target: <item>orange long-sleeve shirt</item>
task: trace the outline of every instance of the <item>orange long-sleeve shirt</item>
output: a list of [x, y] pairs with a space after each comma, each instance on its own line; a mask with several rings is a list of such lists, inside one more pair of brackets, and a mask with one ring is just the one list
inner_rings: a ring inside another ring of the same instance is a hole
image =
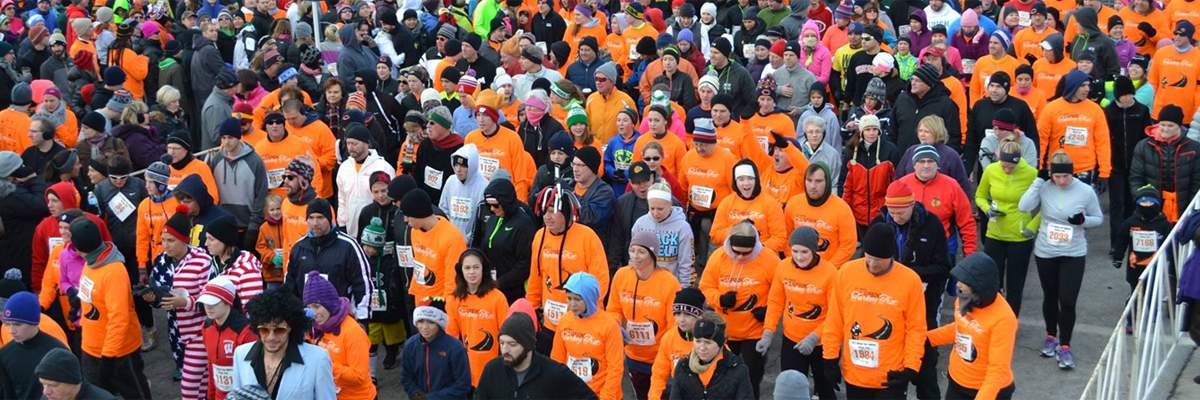
[[213, 206], [220, 205], [218, 189], [210, 168], [206, 163], [198, 159], [193, 159], [181, 169], [174, 168], [173, 164], [170, 168], [170, 174], [168, 180], [168, 187], [173, 190], [183, 179], [190, 175], [194, 174], [199, 175], [213, 201]]
[[847, 383], [866, 388], [884, 388], [887, 372], [904, 368], [919, 370], [926, 336], [925, 306], [923, 287], [917, 274], [899, 262], [894, 262], [889, 271], [877, 277], [867, 270], [865, 257], [847, 262], [840, 270], [829, 298], [829, 312], [822, 328], [821, 339], [824, 360], [832, 360], [840, 357], [844, 378]]
[[783, 224], [779, 223], [783, 218], [784, 214], [779, 201], [765, 193], [760, 193], [756, 198], [747, 200], [735, 194], [726, 197], [717, 208], [709, 233], [711, 242], [716, 245], [723, 243], [733, 225], [747, 219], [751, 220], [758, 231], [764, 247], [776, 253], [785, 252], [787, 248], [788, 232]]
[[730, 121], [727, 125], [716, 127], [717, 143], [739, 159], [743, 157], [743, 141], [747, 139], [749, 129], [737, 121]]
[[315, 160], [323, 177], [331, 177], [322, 181], [320, 186], [316, 185], [315, 178], [313, 187], [321, 198], [330, 198], [333, 193], [333, 169], [336, 163], [336, 144], [334, 134], [321, 120], [316, 120], [302, 127], [296, 127], [288, 123], [286, 127], [289, 136], [294, 135], [309, 149], [316, 155]]
[[735, 156], [723, 148], [716, 147], [710, 157], [703, 157], [694, 149], [688, 151], [680, 162], [678, 180], [680, 185], [688, 194], [688, 205], [693, 209], [700, 211], [709, 211], [714, 209], [730, 194], [732, 186], [732, 169], [737, 160]]
[[[265, 115], [270, 111], [274, 111], [279, 110], [281, 106], [280, 98], [280, 90], [276, 89], [263, 97], [255, 107], [252, 114], [253, 126], [257, 129], [264, 128], [264, 123]], [[310, 106], [312, 105], [312, 101], [307, 92], [301, 91], [304, 104]], [[250, 144], [255, 142], [246, 141]]]
[[798, 268], [789, 256], [780, 261], [776, 267], [768, 298], [768, 306], [764, 326], [777, 327], [781, 316], [783, 320], [783, 334], [790, 340], [798, 343], [814, 331], [818, 332], [828, 313], [828, 296], [838, 272], [837, 267], [823, 260], [809, 270]]
[[671, 272], [662, 268], [654, 268], [647, 279], [640, 279], [632, 266], [627, 266], [617, 270], [612, 279], [606, 311], [615, 315], [629, 336], [628, 342], [625, 346], [625, 353], [630, 359], [647, 364], [653, 363], [664, 333], [676, 327], [672, 307], [675, 295], [680, 289], [679, 281]]
[[290, 252], [296, 243], [302, 239], [308, 231], [307, 218], [307, 203], [301, 204], [294, 204], [289, 198], [285, 198], [281, 205], [282, 219], [282, 242], [284, 251], [283, 258], [282, 274], [286, 275], [288, 262], [290, 258]]
[[662, 163], [662, 167], [668, 171], [674, 176], [680, 176], [679, 164], [688, 150], [688, 146], [676, 134], [667, 131], [662, 138], [654, 138], [652, 134], [645, 133], [639, 136], [634, 145], [634, 161], [642, 161], [643, 151], [648, 143], [653, 142], [657, 142], [661, 144], [664, 150]]
[[73, 111], [68, 108], [64, 110], [65, 118], [65, 122], [57, 127], [56, 128], [55, 138], [63, 144], [67, 149], [76, 147], [79, 129], [77, 118]]
[[20, 154], [31, 145], [28, 132], [31, 119], [29, 115], [9, 108], [0, 111], [0, 151], [11, 151]]
[[[1138, 53], [1150, 56], [1154, 54], [1157, 49], [1157, 43], [1159, 39], [1170, 37], [1174, 25], [1168, 21], [1167, 14], [1150, 6], [1151, 12], [1145, 16], [1133, 11], [1132, 5], [1121, 9], [1117, 14], [1122, 20], [1125, 26], [1129, 28], [1125, 30], [1125, 37], [1136, 46]], [[1142, 22], [1148, 23], [1157, 31], [1155, 37], [1148, 37], [1136, 27]]]
[[[1037, 59], [1041, 59], [1043, 52], [1041, 45], [1042, 41], [1051, 34], [1058, 31], [1048, 28], [1040, 32], [1031, 27], [1019, 30], [1013, 38], [1012, 42], [1012, 46], [1018, 59], [1025, 60], [1027, 55], [1032, 55]], [[1131, 27], [1137, 27], [1134, 23]]]
[[[967, 116], [971, 104], [968, 103], [966, 89], [961, 80], [954, 76], [947, 76], [941, 80], [949, 92], [949, 96], [952, 102], [957, 106], [960, 120], [960, 132], [966, 132]], [[962, 143], [965, 143], [966, 134], [962, 135]]]
[[763, 176], [762, 183], [765, 191], [777, 200], [786, 201], [796, 194], [804, 193], [804, 174], [810, 163], [801, 150], [792, 145], [783, 150], [783, 156], [787, 158], [792, 168], [780, 172], [772, 165], [759, 169]]
[[[727, 253], [727, 247], [722, 247], [710, 256], [699, 285], [700, 290], [704, 293], [707, 303], [720, 314], [726, 322], [726, 331], [728, 339], [733, 340], [757, 339], [761, 337], [764, 325], [752, 316], [751, 312], [754, 308], [765, 307], [774, 273], [775, 266], [779, 263], [779, 258], [773, 253], [765, 248], [761, 249], [753, 260], [745, 264], [735, 263]], [[736, 291], [737, 295], [734, 308], [725, 309], [720, 306], [720, 296], [729, 291]]]
[[857, 244], [857, 225], [853, 214], [849, 206], [839, 197], [832, 195], [820, 206], [814, 206], [809, 203], [806, 193], [802, 192], [788, 200], [787, 205], [784, 211], [787, 231], [791, 232], [798, 226], [808, 226], [817, 230], [821, 238], [830, 241], [826, 250], [819, 252], [823, 260], [827, 260], [836, 267], [840, 267], [850, 259], [854, 252]]
[[[1200, 24], [1200, 3], [1194, 1], [1180, 0], [1167, 2], [1164, 12], [1169, 20], [1169, 29], [1173, 29], [1180, 20], [1189, 20], [1193, 25]], [[1168, 30], [1166, 35], [1171, 35], [1172, 30]], [[1161, 36], [1164, 31], [1159, 31]]]
[[688, 357], [693, 348], [693, 341], [683, 338], [678, 327], [671, 327], [662, 337], [652, 368], [650, 385], [648, 393], [648, 399], [661, 399], [667, 384], [674, 375], [677, 362]]
[[[123, 87], [127, 89], [135, 100], [142, 101], [145, 95], [144, 81], [148, 75], [149, 69], [149, 58], [141, 55], [129, 48], [125, 48], [120, 50], [119, 54], [110, 48], [108, 58], [110, 65], [115, 65], [120, 67], [126, 74], [126, 80]], [[118, 65], [114, 61], [120, 58], [120, 62]]]
[[451, 223], [443, 217], [437, 216], [437, 221], [433, 228], [428, 231], [412, 228], [413, 279], [409, 287], [409, 293], [419, 300], [428, 297], [449, 297], [455, 287], [456, 265], [460, 256], [466, 249], [465, 236]]
[[481, 296], [472, 294], [460, 299], [455, 296], [447, 297], [446, 307], [449, 317], [449, 323], [446, 330], [448, 335], [458, 338], [467, 350], [473, 388], [478, 386], [480, 377], [487, 362], [499, 355], [499, 333], [500, 327], [508, 313], [508, 302], [501, 290], [493, 289]]
[[753, 138], [758, 146], [765, 152], [773, 141], [771, 133], [774, 132], [788, 138], [795, 138], [797, 134], [796, 129], [796, 125], [786, 112], [773, 112], [766, 115], [756, 113], [746, 121], [747, 131], [747, 137]]
[[568, 312], [563, 316], [554, 339], [551, 358], [567, 366], [579, 377], [603, 400], [619, 400], [622, 394], [621, 385], [624, 368], [624, 354], [622, 350], [623, 337], [617, 321], [611, 314], [599, 310], [585, 319]]
[[1066, 58], [1058, 63], [1051, 63], [1044, 59], [1039, 59], [1032, 67], [1034, 71], [1034, 87], [1041, 91], [1049, 97], [1052, 97], [1055, 93], [1058, 83], [1067, 73], [1076, 68], [1076, 63], [1068, 58]]
[[1154, 53], [1146, 78], [1148, 83], [1154, 85], [1154, 103], [1152, 109], [1152, 116], [1156, 117], [1162, 108], [1169, 104], [1176, 105], [1185, 110], [1183, 122], [1185, 125], [1191, 123], [1192, 111], [1196, 104], [1198, 89], [1197, 79], [1200, 79], [1200, 51], [1191, 48], [1186, 52], [1181, 53], [1173, 46], [1167, 46]]
[[1007, 73], [1011, 82], [1015, 77], [1015, 70], [1023, 62], [1005, 53], [999, 60], [990, 55], [986, 55], [978, 59], [975, 65], [969, 87], [971, 99], [981, 99], [986, 97], [986, 85], [992, 74], [998, 71], [1003, 71]]
[[146, 260], [138, 267], [142, 269], [151, 264], [154, 258], [163, 251], [161, 241], [163, 229], [168, 218], [173, 215], [179, 202], [172, 196], [159, 203], [155, 202], [149, 198], [143, 199], [139, 204], [137, 210], [138, 215], [136, 233], [137, 241], [136, 248], [138, 260]]
[[265, 220], [260, 226], [255, 248], [256, 253], [262, 265], [262, 274], [265, 282], [282, 282], [284, 276], [283, 271], [283, 265], [274, 265], [274, 257], [277, 251], [281, 254], [283, 253], [283, 223], [273, 224]]
[[338, 399], [353, 400], [369, 400], [377, 398], [375, 385], [371, 382], [370, 357], [371, 344], [368, 335], [358, 323], [348, 315], [342, 321], [340, 325], [340, 332], [336, 335], [329, 333], [324, 334], [319, 340], [315, 340], [310, 336], [309, 341], [327, 351], [331, 362], [335, 384], [338, 390], [337, 395]]
[[479, 154], [479, 171], [486, 179], [490, 180], [497, 169], [504, 169], [510, 172], [517, 193], [528, 193], [530, 187], [536, 171], [532, 158], [525, 150], [520, 136], [510, 129], [501, 126], [495, 135], [487, 137], [478, 129], [471, 131], [466, 137], [464, 144], [476, 144]]
[[122, 357], [137, 351], [141, 344], [140, 326], [134, 312], [130, 281], [123, 262], [118, 259], [103, 265], [85, 265], [79, 284], [79, 296], [81, 303], [81, 350], [92, 357]]
[[[62, 253], [65, 249], [64, 244], [56, 244], [50, 251], [48, 261], [44, 273], [42, 283], [41, 290], [38, 294], [39, 302], [42, 310], [47, 310], [54, 305], [55, 300], [58, 300], [58, 304], [62, 316], [70, 316], [72, 308], [67, 297], [60, 287], [60, 262]], [[74, 331], [77, 327], [66, 317], [66, 329]], [[64, 337], [64, 344], [67, 343]]]
[[567, 312], [567, 300], [565, 291], [562, 287], [571, 275], [578, 272], [587, 272], [598, 280], [602, 300], [607, 295], [609, 284], [609, 276], [606, 255], [602, 243], [594, 231], [582, 224], [572, 223], [562, 235], [549, 234], [544, 228], [538, 230], [532, 241], [531, 252], [533, 259], [531, 264], [526, 297], [534, 308], [542, 308], [544, 317], [543, 322], [547, 329], [554, 330]]
[[1042, 110], [1047, 103], [1047, 97], [1043, 91], [1034, 87], [1030, 88], [1029, 92], [1023, 95], [1019, 93], [1018, 89], [1015, 85], [1009, 90], [1009, 95], [1020, 99], [1026, 102], [1036, 118], [1039, 118]]
[[1111, 174], [1111, 154], [1109, 130], [1104, 112], [1096, 103], [1086, 100], [1071, 104], [1062, 97], [1047, 104], [1038, 120], [1040, 156], [1046, 157], [1061, 148], [1067, 152], [1073, 162], [1076, 174], [1098, 168], [1100, 178], [1108, 178]]
[[[966, 315], [955, 312], [955, 322], [929, 331], [927, 336], [932, 346], [941, 346], [954, 343], [954, 353], [950, 354], [948, 368], [950, 376], [956, 383], [965, 387], [978, 390], [977, 399], [995, 399], [999, 391], [1013, 383], [1012, 358], [1018, 326], [1017, 318], [1003, 296], [996, 295], [994, 302], [987, 306], [974, 308]], [[959, 301], [955, 299], [954, 310], [959, 310]]]
[[[294, 159], [305, 156], [315, 164], [318, 159], [316, 152], [299, 137], [289, 134], [281, 140], [273, 142], [265, 138], [254, 144], [255, 151], [263, 161], [264, 168], [267, 172], [268, 186], [269, 191], [282, 197], [287, 195], [286, 188], [281, 186], [284, 180], [285, 171], [288, 164]], [[314, 167], [313, 176], [311, 184], [314, 189], [324, 186], [325, 177], [321, 168]]]

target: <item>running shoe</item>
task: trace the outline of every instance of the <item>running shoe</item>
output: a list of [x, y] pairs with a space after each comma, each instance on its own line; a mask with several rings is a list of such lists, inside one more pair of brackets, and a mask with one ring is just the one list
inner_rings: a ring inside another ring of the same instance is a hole
[[1060, 346], [1057, 351], [1056, 358], [1058, 360], [1058, 364], [1059, 368], [1065, 370], [1069, 370], [1074, 369], [1075, 363], [1072, 353], [1068, 346]]
[[156, 331], [154, 328], [150, 328], [142, 327], [142, 343], [140, 347], [140, 351], [144, 352], [148, 352], [152, 350], [157, 346], [156, 335]]
[[1046, 358], [1055, 357], [1056, 355], [1056, 351], [1059, 345], [1057, 338], [1052, 336], [1048, 336], [1045, 341], [1042, 348], [1040, 353], [1042, 357]]

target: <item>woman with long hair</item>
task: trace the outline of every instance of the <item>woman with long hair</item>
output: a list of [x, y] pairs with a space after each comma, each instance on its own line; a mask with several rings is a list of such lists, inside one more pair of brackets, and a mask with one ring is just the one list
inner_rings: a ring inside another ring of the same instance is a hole
[[488, 362], [499, 355], [499, 343], [500, 327], [508, 313], [508, 302], [504, 294], [497, 288], [495, 272], [495, 268], [481, 250], [471, 247], [462, 253], [456, 266], [455, 289], [446, 302], [449, 319], [446, 333], [462, 342], [466, 348], [471, 371], [472, 387], [477, 386], [484, 367]]
[[918, 143], [905, 150], [899, 161], [895, 174], [897, 180], [914, 171], [914, 163], [912, 157], [917, 147], [924, 145], [930, 145], [936, 148], [939, 154], [939, 172], [947, 175], [954, 179], [963, 187], [965, 191], [973, 185], [968, 181], [966, 172], [961, 158], [957, 151], [947, 145], [948, 135], [944, 120], [941, 116], [931, 115], [921, 119], [918, 123], [917, 131]]
[[140, 54], [133, 49], [132, 38], [137, 25], [136, 21], [130, 21], [118, 26], [116, 38], [107, 49], [107, 65], [120, 67], [125, 72], [126, 80], [123, 87], [128, 89], [135, 101], [143, 101], [145, 94], [144, 82], [149, 72], [149, 58]]
[[651, 368], [664, 334], [675, 324], [671, 304], [680, 287], [679, 281], [671, 271], [658, 265], [656, 258], [661, 243], [653, 231], [638, 231], [632, 235], [628, 251], [630, 264], [617, 270], [612, 279], [606, 310], [615, 315], [628, 336], [624, 346], [626, 373], [632, 381], [637, 397], [642, 400], [646, 399], [651, 381]]

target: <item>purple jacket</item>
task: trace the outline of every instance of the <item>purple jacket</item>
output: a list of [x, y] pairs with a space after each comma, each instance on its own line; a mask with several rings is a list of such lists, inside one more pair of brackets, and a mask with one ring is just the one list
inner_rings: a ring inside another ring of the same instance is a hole
[[1182, 270], [1179, 282], [1179, 291], [1178, 293], [1180, 301], [1200, 301], [1200, 252], [1194, 253], [1186, 260]]
[[1115, 51], [1118, 57], [1119, 65], [1122, 69], [1126, 68], [1135, 54], [1137, 49], [1135, 45], [1127, 39], [1125, 39], [1115, 43]]
[[951, 45], [959, 50], [962, 60], [975, 60], [983, 56], [988, 54], [988, 42], [989, 36], [981, 29], [977, 34], [979, 38], [978, 43], [969, 41], [960, 34], [956, 32], [951, 41]]
[[[939, 173], [944, 174], [956, 180], [961, 186], [966, 193], [970, 193], [971, 185], [967, 178], [967, 174], [961, 156], [954, 149], [944, 144], [939, 144], [932, 145], [938, 150], [939, 156]], [[915, 171], [912, 158], [916, 147], [920, 146], [919, 143], [909, 147], [902, 156], [895, 171], [895, 179], [899, 179]]]
[[159, 143], [157, 139], [158, 136], [153, 127], [147, 128], [134, 124], [124, 124], [116, 126], [112, 130], [112, 136], [122, 139], [128, 147], [133, 168], [133, 170], [139, 170], [147, 167], [152, 163], [159, 160], [162, 155], [165, 154], [165, 144]]

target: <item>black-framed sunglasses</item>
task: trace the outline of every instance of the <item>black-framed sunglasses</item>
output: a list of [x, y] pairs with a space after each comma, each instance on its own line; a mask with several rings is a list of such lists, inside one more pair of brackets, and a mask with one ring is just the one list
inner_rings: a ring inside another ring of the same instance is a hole
[[743, 257], [750, 256], [753, 252], [753, 250], [744, 251], [739, 251], [730, 247], [730, 249], [732, 252], [734, 256], [739, 256]]
[[663, 158], [660, 156], [655, 156], [653, 157], [643, 157], [643, 160], [646, 161], [659, 161]]

